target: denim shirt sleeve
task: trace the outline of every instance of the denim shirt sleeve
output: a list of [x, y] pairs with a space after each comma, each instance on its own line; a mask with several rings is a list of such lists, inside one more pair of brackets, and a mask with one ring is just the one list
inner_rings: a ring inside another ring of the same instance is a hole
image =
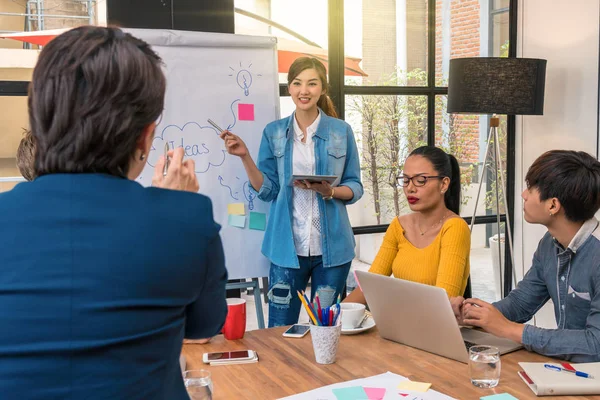
[[547, 329], [526, 325], [522, 337], [523, 345], [529, 350], [548, 356], [561, 358], [576, 362], [596, 362], [600, 361], [600, 278], [596, 272], [597, 277], [590, 277], [594, 282], [594, 295], [591, 300], [591, 304], [590, 311], [587, 317], [585, 329]]
[[274, 156], [267, 132], [267, 128], [264, 129], [259, 149], [257, 166], [263, 176], [263, 183], [260, 189], [257, 193], [257, 197], [264, 202], [271, 202], [277, 197], [279, 190], [279, 182], [277, 166], [277, 161]]
[[347, 138], [347, 148], [346, 161], [341, 179], [339, 185], [349, 187], [353, 193], [353, 198], [346, 201], [346, 204], [352, 204], [358, 201], [363, 195], [364, 191], [360, 175], [360, 162], [356, 143], [353, 131], [349, 125], [347, 125], [347, 130], [346, 134]]
[[506, 318], [513, 322], [524, 323], [530, 320], [534, 315], [547, 301], [550, 297], [546, 285], [543, 274], [543, 265], [540, 259], [540, 247], [539, 245], [533, 257], [532, 267], [525, 275], [523, 280], [518, 283], [517, 288], [511, 291], [507, 297], [493, 304]]

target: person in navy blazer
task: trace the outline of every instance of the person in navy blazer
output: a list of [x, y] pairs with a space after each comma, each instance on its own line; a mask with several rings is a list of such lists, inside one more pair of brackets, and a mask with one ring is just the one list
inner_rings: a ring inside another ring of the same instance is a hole
[[28, 98], [30, 125], [36, 144], [33, 181], [19, 184], [11, 191], [0, 194], [0, 386], [0, 398], [6, 399], [169, 399], [188, 399], [178, 361], [184, 338], [208, 338], [220, 332], [227, 313], [225, 290], [227, 276], [218, 225], [213, 220], [211, 200], [200, 194], [192, 160], [183, 160], [182, 148], [170, 153], [173, 158], [166, 176], [162, 176], [163, 158], [158, 164], [152, 188], [145, 188], [134, 181], [144, 168], [157, 121], [163, 110], [166, 82], [158, 55], [144, 42], [116, 28], [80, 27], [60, 35], [43, 48], [35, 68]]

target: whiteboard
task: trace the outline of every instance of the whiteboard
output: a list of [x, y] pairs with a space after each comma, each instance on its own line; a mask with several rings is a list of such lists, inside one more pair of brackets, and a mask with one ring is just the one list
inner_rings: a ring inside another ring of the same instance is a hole
[[[276, 39], [272, 37], [261, 37], [227, 34], [163, 30], [127, 29], [129, 33], [149, 43], [163, 60], [167, 84], [165, 107], [144, 169], [138, 180], [143, 186], [150, 186], [155, 163], [164, 152], [165, 142], [170, 148], [183, 147], [187, 158], [194, 160], [201, 193], [212, 199], [215, 220], [222, 226], [221, 235], [230, 279], [248, 278], [268, 276], [269, 262], [260, 252], [264, 231], [249, 228], [250, 211], [261, 219], [263, 214], [267, 217], [269, 204], [258, 200], [255, 193], [250, 192], [248, 178], [240, 159], [227, 153], [217, 130], [206, 121], [210, 118], [224, 129], [228, 129], [243, 138], [256, 161], [263, 129], [269, 122], [279, 119], [279, 91], [277, 67]], [[229, 225], [228, 204], [244, 204], [244, 228]]]

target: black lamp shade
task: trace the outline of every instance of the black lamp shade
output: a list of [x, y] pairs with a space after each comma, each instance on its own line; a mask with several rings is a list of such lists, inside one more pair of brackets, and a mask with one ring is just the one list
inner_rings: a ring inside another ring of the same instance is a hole
[[489, 114], [532, 115], [543, 115], [546, 60], [523, 58], [462, 58], [450, 60], [447, 113]]

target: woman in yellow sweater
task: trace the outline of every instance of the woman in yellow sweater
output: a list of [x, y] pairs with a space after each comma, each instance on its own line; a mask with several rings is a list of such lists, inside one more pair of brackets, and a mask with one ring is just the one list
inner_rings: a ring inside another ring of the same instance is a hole
[[[463, 295], [470, 272], [469, 258], [470, 252], [470, 231], [468, 225], [459, 215], [461, 190], [459, 165], [455, 157], [436, 147], [424, 146], [414, 150], [406, 160], [403, 173], [398, 180], [404, 191], [412, 213], [394, 218], [386, 232], [382, 245], [369, 271], [375, 273], [426, 284], [443, 288], [449, 296]], [[345, 302], [367, 303], [359, 288], [346, 297]]]

